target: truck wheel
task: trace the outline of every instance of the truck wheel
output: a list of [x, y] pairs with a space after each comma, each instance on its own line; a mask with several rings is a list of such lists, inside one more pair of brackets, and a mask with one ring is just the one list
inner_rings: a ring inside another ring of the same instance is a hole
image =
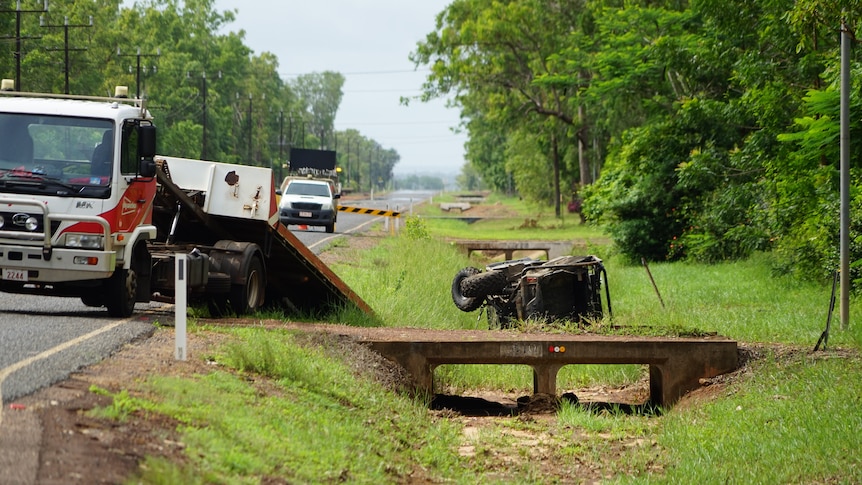
[[467, 297], [462, 292], [461, 284], [464, 279], [480, 273], [480, 270], [474, 267], [467, 267], [460, 270], [453, 279], [451, 290], [452, 298], [455, 305], [459, 310], [466, 312], [471, 312], [480, 308], [484, 301], [484, 298]]
[[137, 286], [137, 265], [134, 257], [131, 266], [128, 270], [120, 268], [116, 269], [114, 273], [106, 282], [107, 285], [105, 293], [105, 305], [111, 317], [124, 318], [131, 316], [133, 313], [136, 300]]
[[333, 223], [325, 225], [325, 232], [328, 233], [334, 233], [335, 229], [335, 223]]
[[464, 296], [478, 298], [484, 298], [490, 295], [495, 295], [501, 292], [506, 287], [507, 281], [506, 274], [501, 271], [496, 271], [492, 270], [470, 276], [464, 279], [461, 284], [461, 291]]
[[[104, 296], [101, 294], [89, 294], [81, 296], [81, 300], [83, 304], [89, 307], [100, 307], [104, 306]], [[95, 288], [93, 292], [97, 291]]]
[[240, 315], [251, 313], [262, 307], [264, 302], [266, 282], [261, 260], [257, 257], [253, 257], [250, 262], [247, 270], [244, 285], [232, 285], [229, 298], [231, 308], [235, 314]]

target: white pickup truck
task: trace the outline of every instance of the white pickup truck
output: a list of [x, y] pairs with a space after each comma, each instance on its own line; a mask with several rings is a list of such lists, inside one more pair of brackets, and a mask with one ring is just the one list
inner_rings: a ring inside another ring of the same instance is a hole
[[282, 185], [281, 200], [279, 206], [279, 219], [282, 225], [293, 225], [324, 226], [326, 233], [334, 233], [338, 210], [337, 201], [341, 194], [336, 192], [334, 184], [330, 180], [309, 178], [295, 178], [287, 177]]

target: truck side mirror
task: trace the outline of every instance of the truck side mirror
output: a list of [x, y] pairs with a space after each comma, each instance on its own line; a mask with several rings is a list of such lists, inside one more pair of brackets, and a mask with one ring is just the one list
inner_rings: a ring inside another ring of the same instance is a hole
[[140, 163], [139, 172], [141, 177], [146, 178], [151, 178], [156, 176], [156, 162], [151, 158], [149, 159], [142, 159]]
[[138, 153], [139, 159], [151, 159], [155, 157], [156, 153], [156, 128], [152, 125], [140, 125], [138, 128], [139, 136]]
[[156, 165], [154, 159], [156, 152], [156, 128], [152, 125], [139, 125], [138, 128], [139, 141], [138, 146], [138, 159], [140, 160], [139, 173], [143, 178], [150, 178], [156, 176]]

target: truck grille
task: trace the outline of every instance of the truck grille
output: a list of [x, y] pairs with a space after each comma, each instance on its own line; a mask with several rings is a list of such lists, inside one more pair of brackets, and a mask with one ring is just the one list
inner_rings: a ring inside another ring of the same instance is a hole
[[320, 210], [322, 207], [322, 205], [318, 203], [302, 202], [294, 202], [290, 204], [293, 209], [308, 210]]
[[[6, 212], [0, 211], [0, 217], [2, 217], [4, 222], [2, 227], [0, 227], [0, 231], [20, 233], [40, 233], [44, 231], [43, 223], [44, 218], [42, 214], [31, 214], [19, 212]], [[24, 222], [31, 216], [37, 220], [38, 226], [36, 231], [28, 231], [25, 227]], [[60, 222], [61, 221], [52, 221], [51, 235], [59, 228]]]

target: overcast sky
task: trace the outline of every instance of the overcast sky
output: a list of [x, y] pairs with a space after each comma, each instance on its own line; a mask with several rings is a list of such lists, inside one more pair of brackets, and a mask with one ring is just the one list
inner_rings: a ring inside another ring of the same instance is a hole
[[402, 156], [394, 171], [396, 175], [418, 173], [459, 173], [464, 161], [464, 135], [451, 132], [458, 122], [458, 110], [446, 108], [443, 99], [428, 103], [414, 102], [406, 107], [399, 104], [400, 97], [418, 96], [427, 72], [417, 71], [407, 57], [419, 42], [434, 29], [436, 15], [452, 0], [320, 0], [316, 1], [276, 0], [215, 0], [217, 11], [236, 10], [236, 21], [226, 26], [229, 31], [245, 30], [245, 42], [256, 54], [271, 52], [278, 58], [280, 75], [288, 81], [298, 75], [329, 70], [345, 75], [344, 94], [336, 119], [336, 130], [353, 128], [387, 148], [394, 148]]

